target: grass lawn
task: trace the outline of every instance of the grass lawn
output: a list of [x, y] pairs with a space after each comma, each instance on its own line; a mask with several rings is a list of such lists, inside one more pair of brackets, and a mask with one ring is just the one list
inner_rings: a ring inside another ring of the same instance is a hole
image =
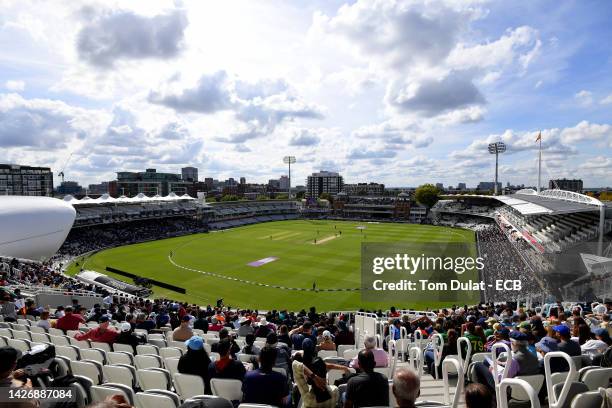
[[[205, 234], [199, 234], [125, 246], [99, 252], [86, 260], [85, 269], [94, 270], [125, 281], [130, 279], [104, 271], [107, 266], [186, 288], [188, 293], [184, 295], [157, 287], [153, 288], [155, 297], [165, 297], [202, 304], [214, 304], [217, 298], [223, 298], [226, 305], [264, 309], [282, 309], [297, 310], [314, 306], [321, 310], [388, 309], [392, 304], [383, 298], [376, 302], [362, 302], [360, 291], [311, 291], [314, 281], [318, 289], [339, 288], [357, 288], [361, 287], [360, 256], [362, 242], [398, 243], [457, 242], [474, 244], [474, 234], [470, 231], [436, 226], [404, 224], [298, 220], [265, 223]], [[416, 309], [445, 306], [449, 303], [411, 301], [407, 295], [404, 303], [392, 302], [395, 307]], [[247, 264], [270, 257], [278, 258], [255, 268]], [[266, 284], [307, 290], [291, 290], [262, 286]], [[464, 273], [460, 279], [477, 279], [474, 273]], [[76, 274], [79, 268], [72, 264], [68, 269], [69, 274]], [[464, 303], [478, 299], [466, 299]]]

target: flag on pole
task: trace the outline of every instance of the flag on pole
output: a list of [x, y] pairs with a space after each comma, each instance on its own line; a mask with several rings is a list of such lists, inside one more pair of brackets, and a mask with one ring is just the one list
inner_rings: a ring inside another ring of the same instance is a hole
[[535, 141], [538, 142], [536, 141], [541, 141], [541, 131], [540, 131], [538, 136]]

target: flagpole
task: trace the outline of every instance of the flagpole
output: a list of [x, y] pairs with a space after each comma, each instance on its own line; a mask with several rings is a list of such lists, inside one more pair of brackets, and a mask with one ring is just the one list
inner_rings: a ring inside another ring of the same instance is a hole
[[537, 190], [538, 194], [540, 193], [541, 183], [541, 171], [542, 151], [542, 144], [541, 133], [540, 131], [539, 138], [539, 152], [538, 171], [538, 181]]

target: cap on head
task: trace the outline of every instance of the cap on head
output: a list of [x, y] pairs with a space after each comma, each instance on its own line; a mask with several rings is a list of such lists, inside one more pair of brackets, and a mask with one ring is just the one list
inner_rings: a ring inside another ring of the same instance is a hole
[[553, 326], [553, 330], [563, 336], [569, 336], [570, 334], [570, 330], [568, 326], [560, 324], [562, 325]]
[[528, 336], [526, 334], [519, 331], [512, 331], [509, 335], [509, 336], [511, 340], [520, 341], [526, 341], [528, 340]]
[[558, 350], [558, 344], [557, 340], [551, 337], [546, 336], [541, 339], [540, 342], [536, 343], [536, 348], [540, 349], [546, 353], [556, 351]]
[[106, 315], [102, 315], [99, 319], [99, 323], [105, 323], [110, 321], [110, 318]]
[[201, 336], [192, 336], [190, 339], [185, 342], [185, 344], [189, 349], [196, 350], [201, 350], [203, 347], [204, 342]]

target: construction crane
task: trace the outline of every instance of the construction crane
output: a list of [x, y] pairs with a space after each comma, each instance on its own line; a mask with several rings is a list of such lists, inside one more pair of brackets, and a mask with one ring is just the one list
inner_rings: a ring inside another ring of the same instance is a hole
[[62, 183], [64, 182], [65, 172], [65, 170], [73, 154], [73, 152], [71, 152], [69, 156], [66, 160], [60, 171], [57, 175], [60, 177], [61, 177]]

